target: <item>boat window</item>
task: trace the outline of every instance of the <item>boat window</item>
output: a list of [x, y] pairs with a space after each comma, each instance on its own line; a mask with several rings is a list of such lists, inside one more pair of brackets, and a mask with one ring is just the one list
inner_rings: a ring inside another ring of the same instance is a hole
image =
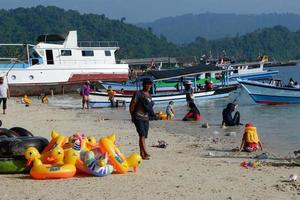
[[72, 54], [71, 50], [61, 50], [61, 56], [72, 56]]
[[211, 73], [205, 73], [205, 79], [207, 79], [211, 78]]
[[256, 65], [250, 65], [249, 64], [248, 69], [250, 69], [260, 68], [260, 65], [258, 64], [254, 64]]
[[105, 51], [105, 56], [111, 56], [111, 52], [109, 51]]
[[47, 64], [54, 64], [53, 55], [53, 54], [52, 50], [46, 50], [46, 54]]
[[94, 52], [92, 51], [84, 50], [86, 51], [82, 51], [82, 56], [94, 56]]

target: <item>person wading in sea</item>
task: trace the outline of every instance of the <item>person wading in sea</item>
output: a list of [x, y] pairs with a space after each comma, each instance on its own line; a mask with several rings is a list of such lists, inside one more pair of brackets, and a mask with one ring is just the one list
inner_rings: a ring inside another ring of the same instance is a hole
[[146, 144], [145, 140], [148, 136], [149, 126], [149, 120], [156, 119], [155, 116], [153, 109], [153, 103], [152, 98], [150, 94], [150, 90], [152, 85], [152, 81], [149, 79], [144, 79], [143, 82], [143, 90], [141, 91], [136, 92], [136, 93], [132, 98], [130, 105], [130, 112], [132, 120], [132, 121], [135, 125], [139, 138], [140, 156], [141, 154], [142, 159], [146, 160], [150, 160], [150, 155], [148, 153], [146, 149]]

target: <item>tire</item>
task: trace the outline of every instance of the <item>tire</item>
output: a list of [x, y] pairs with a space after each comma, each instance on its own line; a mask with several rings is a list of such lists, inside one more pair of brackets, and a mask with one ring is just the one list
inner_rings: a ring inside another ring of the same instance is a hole
[[23, 128], [19, 127], [14, 127], [9, 129], [9, 130], [13, 131], [18, 134], [18, 136], [22, 137], [26, 136], [33, 137], [33, 134], [29, 131]]

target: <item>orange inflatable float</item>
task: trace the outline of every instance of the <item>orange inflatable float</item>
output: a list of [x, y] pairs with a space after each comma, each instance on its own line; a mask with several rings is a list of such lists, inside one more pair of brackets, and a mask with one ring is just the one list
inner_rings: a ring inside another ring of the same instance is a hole
[[107, 153], [108, 155], [108, 160], [110, 164], [114, 167], [114, 170], [118, 173], [123, 174], [129, 171], [129, 170], [132, 166], [134, 172], [136, 172], [138, 167], [141, 163], [142, 159], [140, 155], [136, 153], [134, 153], [127, 158], [126, 158], [124, 154], [121, 153], [117, 147], [116, 148], [115, 141], [116, 139], [115, 134], [111, 134], [111, 135], [106, 137], [102, 137], [99, 141], [99, 146], [100, 150], [103, 154]]

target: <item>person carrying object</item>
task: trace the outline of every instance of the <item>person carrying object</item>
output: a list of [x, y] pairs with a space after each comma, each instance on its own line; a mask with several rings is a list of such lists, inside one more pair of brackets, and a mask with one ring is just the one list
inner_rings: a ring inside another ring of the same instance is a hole
[[142, 159], [147, 160], [151, 159], [150, 158], [150, 154], [148, 154], [146, 147], [146, 141], [145, 141], [148, 136], [149, 126], [149, 120], [157, 119], [153, 110], [153, 106], [154, 104], [152, 100], [152, 98], [150, 94], [150, 90], [153, 84], [151, 80], [149, 79], [144, 79], [143, 82], [143, 87], [142, 91], [137, 91], [133, 96], [131, 100], [129, 110], [131, 115], [132, 121], [134, 124], [136, 128], [139, 138], [140, 156], [141, 154]]

